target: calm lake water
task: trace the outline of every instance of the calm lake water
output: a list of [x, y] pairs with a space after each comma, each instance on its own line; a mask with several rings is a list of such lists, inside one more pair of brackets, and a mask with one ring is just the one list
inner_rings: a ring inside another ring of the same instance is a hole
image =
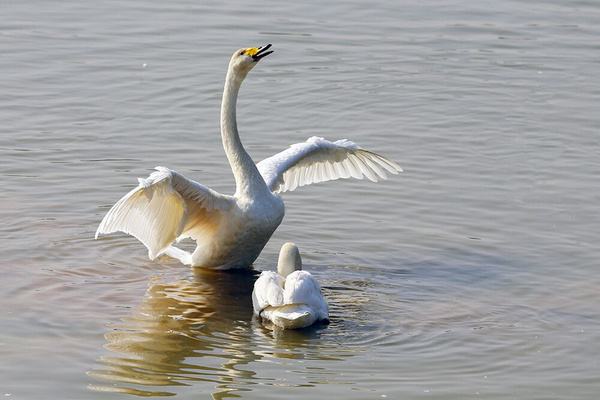
[[[596, 399], [600, 390], [600, 212], [600, 3], [593, 1], [466, 1], [296, 2], [105, 1], [99, 2], [4, 1], [0, 23], [0, 246], [0, 397], [11, 399], [130, 399], [134, 396], [173, 396], [178, 399], [231, 398], [256, 399]], [[253, 70], [241, 91], [238, 116], [242, 139], [256, 162], [314, 134], [331, 139], [347, 138], [396, 160], [406, 171], [385, 182], [339, 181], [308, 187], [284, 195], [288, 215], [254, 266], [255, 270], [274, 269], [280, 244], [294, 240], [302, 251], [306, 267], [320, 279], [331, 308], [331, 325], [298, 332], [271, 332], [252, 319], [250, 294], [256, 275], [194, 271], [167, 258], [149, 262], [144, 246], [124, 234], [93, 240], [95, 229], [110, 206], [158, 165], [165, 165], [224, 193], [233, 193], [233, 179], [221, 146], [218, 123], [221, 92], [228, 60], [234, 49], [273, 42], [275, 53]]]

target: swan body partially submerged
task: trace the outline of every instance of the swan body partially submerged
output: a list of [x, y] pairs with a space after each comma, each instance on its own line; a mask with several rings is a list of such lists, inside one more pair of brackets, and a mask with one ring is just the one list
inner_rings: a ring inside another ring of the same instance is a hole
[[279, 328], [288, 329], [297, 329], [307, 327], [319, 321], [328, 321], [329, 317], [327, 303], [322, 294], [320, 286], [316, 279], [308, 272], [302, 270], [302, 264], [299, 251], [294, 243], [285, 243], [281, 248], [276, 272], [270, 271], [263, 271], [255, 283], [252, 297], [254, 313], [257, 317], [269, 321]]
[[[361, 179], [365, 177], [373, 181], [386, 178], [388, 174], [396, 174], [402, 170], [396, 163], [377, 154], [363, 149], [345, 139], [331, 142], [322, 138], [312, 137], [256, 164], [244, 148], [238, 134], [236, 116], [236, 101], [243, 80], [259, 60], [271, 53], [269, 45], [257, 48], [240, 49], [232, 55], [226, 77], [221, 110], [221, 135], [224, 149], [236, 182], [235, 195], [224, 195], [164, 167], [159, 167], [146, 179], [139, 179], [139, 185], [124, 196], [108, 211], [97, 229], [96, 236], [120, 231], [134, 236], [146, 246], [150, 259], [166, 254], [187, 265], [217, 269], [247, 268], [255, 261], [284, 216], [284, 204], [279, 193], [314, 183], [350, 177]], [[174, 246], [175, 242], [185, 238], [192, 238], [198, 247], [191, 253]]]

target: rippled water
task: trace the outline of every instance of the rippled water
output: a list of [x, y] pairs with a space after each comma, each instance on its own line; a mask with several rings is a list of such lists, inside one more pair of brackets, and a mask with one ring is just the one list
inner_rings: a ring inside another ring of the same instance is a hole
[[[0, 315], [0, 395], [17, 399], [82, 399], [169, 396], [192, 398], [294, 399], [298, 398], [595, 399], [600, 391], [599, 177], [600, 173], [600, 4], [591, 1], [413, 2], [396, 1], [327, 3], [155, 2], [118, 0], [99, 2], [9, 2], [0, 6], [0, 92], [0, 238], [2, 245]], [[167, 258], [149, 262], [144, 247], [133, 238], [118, 235], [93, 241], [94, 230], [108, 208], [156, 165], [165, 165], [224, 193], [233, 192], [233, 180], [221, 147], [218, 128], [220, 98], [227, 61], [233, 49], [273, 42], [276, 52], [253, 70], [240, 95], [238, 116], [242, 139], [257, 161], [311, 135], [349, 139], [400, 162], [406, 172], [382, 183], [339, 181], [305, 188], [285, 195], [288, 215], [257, 262], [255, 270], [273, 269], [280, 244], [292, 240], [300, 246], [306, 266], [320, 279], [331, 307], [331, 324], [297, 332], [273, 332], [252, 320], [250, 294], [256, 274], [195, 272]]]

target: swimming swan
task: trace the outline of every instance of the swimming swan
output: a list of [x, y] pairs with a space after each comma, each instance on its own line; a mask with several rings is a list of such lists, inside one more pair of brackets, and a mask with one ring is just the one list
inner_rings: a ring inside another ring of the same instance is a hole
[[[160, 166], [145, 179], [138, 178], [139, 185], [124, 196], [109, 210], [98, 227], [95, 237], [119, 231], [132, 235], [145, 245], [151, 260], [165, 253], [186, 265], [218, 269], [241, 268], [249, 267], [259, 255], [284, 216], [284, 204], [279, 193], [314, 183], [350, 177], [361, 179], [365, 176], [372, 181], [386, 178], [388, 173], [395, 174], [402, 170], [397, 164], [375, 153], [362, 149], [346, 139], [331, 142], [319, 137], [312, 137], [256, 164], [243, 147], [237, 130], [236, 103], [240, 87], [248, 72], [263, 58], [272, 53], [270, 44], [256, 48], [240, 49], [232, 55], [226, 76], [220, 116], [222, 143], [235, 179], [236, 191], [233, 196], [221, 194], [174, 171]], [[190, 237], [197, 242], [192, 254], [172, 245], [175, 241]]]
[[286, 329], [295, 329], [307, 327], [318, 321], [327, 321], [329, 317], [327, 303], [323, 296], [318, 282], [310, 273], [302, 270], [302, 263], [299, 251], [296, 245], [288, 242], [283, 245], [280, 251], [277, 268], [277, 272], [269, 271], [263, 271], [255, 283], [252, 295], [254, 315], [270, 321], [276, 326]]

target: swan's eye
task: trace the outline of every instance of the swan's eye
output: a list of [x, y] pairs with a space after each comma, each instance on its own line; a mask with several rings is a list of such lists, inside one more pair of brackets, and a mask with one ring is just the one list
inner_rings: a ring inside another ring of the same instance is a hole
[[245, 51], [245, 50], [241, 51], [239, 53], [240, 57], [242, 55], [244, 55]]

